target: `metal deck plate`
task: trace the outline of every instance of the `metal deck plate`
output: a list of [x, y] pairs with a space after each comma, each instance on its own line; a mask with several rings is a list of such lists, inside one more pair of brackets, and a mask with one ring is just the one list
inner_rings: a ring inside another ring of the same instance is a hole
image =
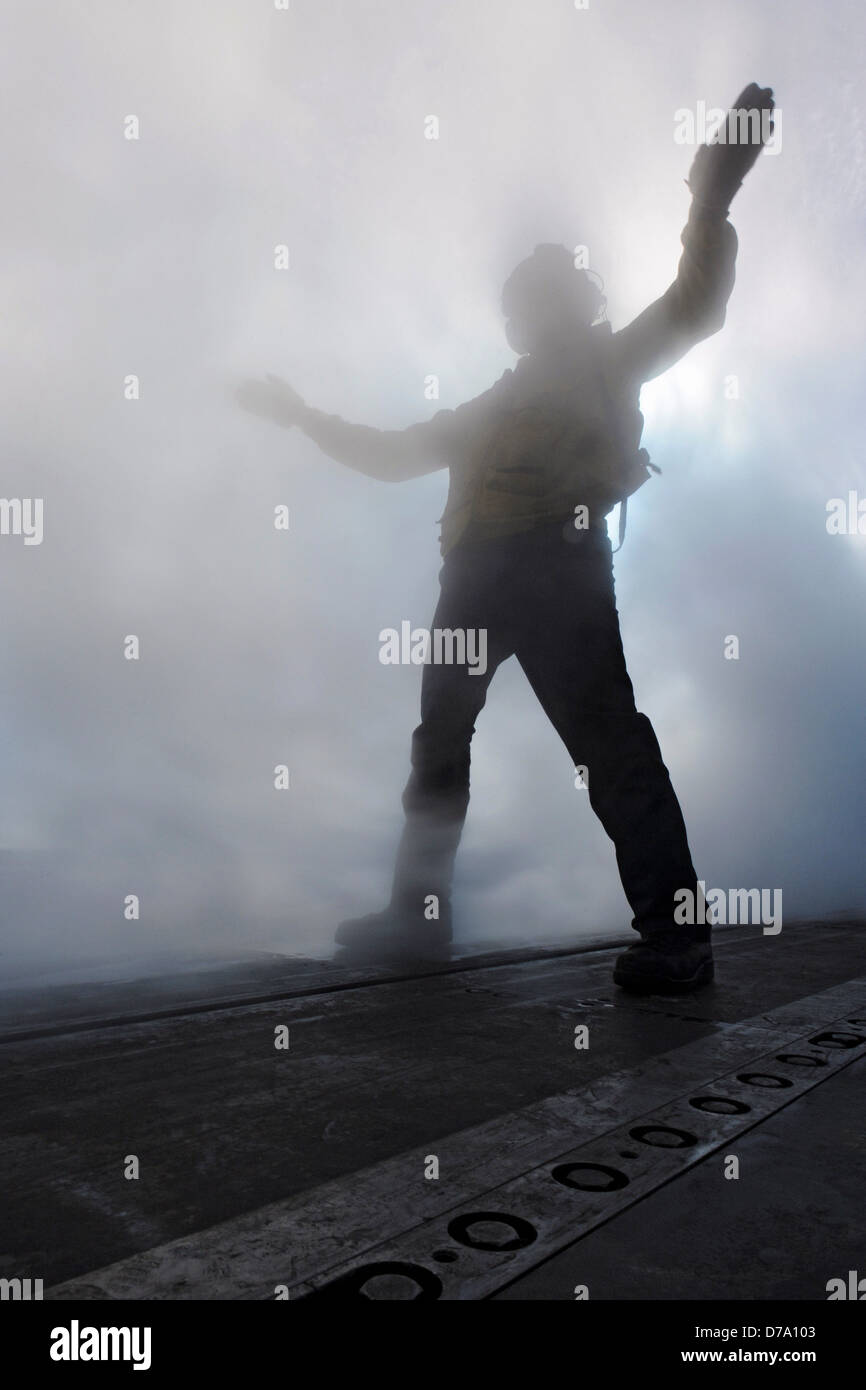
[[642, 1064], [429, 1144], [440, 1161], [440, 1180], [423, 1179], [425, 1151], [414, 1149], [346, 1177], [45, 1290], [55, 1299], [211, 1298], [274, 1299], [277, 1286], [288, 1287], [290, 1298], [324, 1297], [482, 1299], [722, 1148], [726, 1153], [739, 1137], [866, 1053], [866, 981], [854, 979], [651, 1058]]

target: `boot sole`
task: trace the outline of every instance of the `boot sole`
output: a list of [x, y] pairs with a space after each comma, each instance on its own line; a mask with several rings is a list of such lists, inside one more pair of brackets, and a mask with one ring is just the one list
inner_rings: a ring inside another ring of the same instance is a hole
[[614, 983], [627, 992], [635, 994], [681, 994], [693, 992], [711, 983], [714, 978], [714, 963], [710, 961], [701, 965], [693, 976], [684, 980], [657, 976], [632, 974], [615, 969], [613, 973]]
[[435, 964], [450, 960], [452, 953], [450, 942], [422, 944], [408, 941], [404, 943], [385, 942], [349, 943], [338, 942], [334, 957], [334, 963], [379, 964]]

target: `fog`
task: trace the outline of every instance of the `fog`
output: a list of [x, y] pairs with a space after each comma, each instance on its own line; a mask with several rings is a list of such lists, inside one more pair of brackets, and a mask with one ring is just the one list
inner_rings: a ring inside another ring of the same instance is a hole
[[[708, 885], [783, 888], [786, 918], [862, 909], [866, 536], [828, 534], [827, 501], [866, 491], [862, 434], [866, 137], [859, 99], [866, 24], [859, 4], [745, 3], [529, 0], [292, 0], [288, 12], [242, 0], [97, 1], [79, 9], [35, 2], [14, 10], [0, 58], [5, 106], [3, 323], [4, 497], [45, 499], [42, 544], [0, 536], [4, 596], [0, 687], [2, 964], [13, 980], [52, 970], [110, 968], [134, 958], [279, 951], [328, 955], [335, 922], [384, 903], [418, 705], [421, 668], [379, 663], [379, 631], [431, 622], [447, 473], [391, 486], [340, 468], [297, 431], [282, 431], [237, 409], [232, 390], [240, 378], [276, 371], [316, 407], [395, 429], [476, 396], [516, 361], [504, 338], [498, 293], [512, 266], [542, 240], [587, 246], [618, 329], [665, 289], [676, 272], [692, 151], [673, 140], [677, 109], [727, 105], [749, 80], [772, 86], [782, 113], [779, 152], [762, 154], [731, 208], [741, 247], [726, 327], [642, 392], [646, 446], [661, 471], [635, 498], [615, 572], [624, 643], [639, 706], [652, 719], [686, 817], [696, 869]], [[557, 942], [626, 929], [630, 917], [610, 844], [575, 784], [570, 761], [513, 659], [496, 674], [473, 746], [472, 801], [458, 864], [454, 907], [460, 946]], [[124, 920], [125, 895], [140, 896], [140, 920]], [[275, 765], [290, 767], [290, 790], [274, 790]], [[290, 507], [289, 531], [273, 527], [278, 504]], [[724, 659], [729, 634], [740, 638], [740, 660]], [[124, 659], [127, 636], [139, 637], [140, 659]], [[284, 244], [290, 267], [275, 270], [274, 248]], [[138, 376], [140, 399], [124, 398], [128, 376]], [[439, 400], [425, 397], [428, 376], [439, 377]]]

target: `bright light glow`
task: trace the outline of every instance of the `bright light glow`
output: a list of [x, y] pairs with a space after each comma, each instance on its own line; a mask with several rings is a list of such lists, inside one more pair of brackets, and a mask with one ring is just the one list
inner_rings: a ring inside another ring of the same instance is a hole
[[675, 423], [682, 425], [687, 417], [694, 417], [707, 411], [715, 403], [720, 387], [714, 391], [711, 376], [705, 367], [684, 359], [664, 375], [644, 386], [641, 395], [641, 409], [644, 415], [646, 428], [661, 431]]

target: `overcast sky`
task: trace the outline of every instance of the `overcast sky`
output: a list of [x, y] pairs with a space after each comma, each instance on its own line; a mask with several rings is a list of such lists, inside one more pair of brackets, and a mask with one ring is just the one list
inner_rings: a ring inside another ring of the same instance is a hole
[[[827, 500], [866, 490], [863, 438], [865, 135], [860, 99], [866, 24], [857, 0], [821, 6], [799, 0], [593, 0], [584, 12], [567, 0], [292, 0], [286, 13], [267, 0], [98, 0], [77, 4], [10, 3], [0, 58], [4, 106], [3, 496], [44, 498], [43, 544], [2, 535], [2, 955], [12, 973], [177, 949], [327, 951], [336, 921], [384, 902], [418, 704], [421, 668], [379, 664], [381, 628], [429, 625], [435, 600], [446, 473], [392, 487], [339, 468], [305, 439], [244, 415], [230, 399], [233, 380], [269, 370], [286, 376], [310, 403], [362, 422], [396, 429], [477, 395], [516, 361], [503, 336], [498, 293], [509, 270], [541, 240], [587, 245], [618, 329], [665, 289], [676, 271], [692, 150], [674, 142], [677, 109], [727, 105], [749, 80], [773, 86], [782, 111], [780, 152], [762, 155], [732, 207], [741, 250], [726, 327], [642, 393], [646, 446], [662, 471], [635, 497], [615, 574], [624, 640], [639, 707], [652, 718], [686, 816], [696, 867], [709, 886], [783, 888], [786, 918], [862, 907], [866, 538], [827, 534]], [[472, 801], [457, 874], [457, 932], [462, 943], [560, 941], [629, 924], [611, 845], [573, 782], [571, 763], [513, 660], [496, 674], [473, 747]], [[141, 921], [123, 921], [125, 894], [141, 895]], [[276, 763], [291, 767], [291, 791], [272, 789]], [[289, 534], [273, 530], [276, 504], [290, 506]], [[126, 635], [140, 637], [140, 661], [123, 659]], [[726, 635], [740, 637], [740, 660], [723, 659]], [[290, 269], [274, 270], [275, 245], [289, 246]], [[140, 377], [140, 400], [123, 399], [127, 375]], [[424, 397], [428, 374], [440, 377], [439, 402]], [[123, 138], [127, 116], [139, 118], [140, 139]], [[439, 117], [439, 140], [425, 139], [427, 116]]]

